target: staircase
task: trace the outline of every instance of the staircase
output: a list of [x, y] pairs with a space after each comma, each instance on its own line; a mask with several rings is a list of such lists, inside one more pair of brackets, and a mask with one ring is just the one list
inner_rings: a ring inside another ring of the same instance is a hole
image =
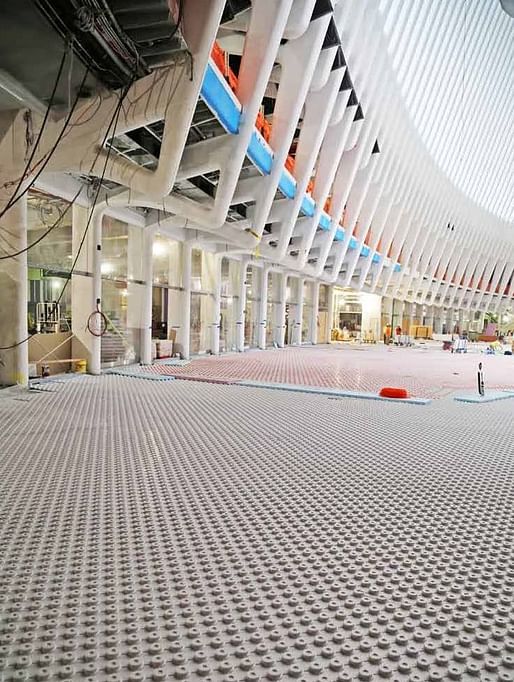
[[101, 360], [102, 366], [113, 366], [125, 364], [127, 359], [127, 355], [130, 351], [126, 338], [126, 334], [119, 333], [115, 333], [111, 331], [107, 331], [101, 338]]

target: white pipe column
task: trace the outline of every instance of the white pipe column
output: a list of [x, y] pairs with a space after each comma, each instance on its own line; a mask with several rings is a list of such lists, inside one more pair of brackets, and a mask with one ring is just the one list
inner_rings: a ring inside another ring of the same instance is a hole
[[328, 290], [327, 323], [328, 328], [327, 331], [327, 339], [329, 344], [332, 341], [331, 334], [333, 326], [334, 310], [334, 299], [335, 295], [333, 286], [328, 286]]
[[219, 355], [220, 351], [220, 331], [221, 309], [222, 272], [222, 257], [218, 256], [215, 264], [214, 299], [211, 346], [212, 354]]
[[459, 332], [461, 335], [463, 331], [464, 321], [464, 311], [461, 309], [459, 309], [458, 314], [458, 324]]
[[[278, 295], [278, 299], [275, 305], [274, 318], [275, 316], [274, 335], [274, 341], [278, 347], [283, 348], [285, 344], [285, 334], [286, 326], [285, 322], [286, 312], [287, 288], [287, 282], [288, 276], [285, 272], [281, 274], [277, 273], [276, 277], [278, 281], [278, 285], [277, 289]], [[273, 289], [275, 292], [275, 285]]]
[[[101, 276], [102, 254], [102, 233], [104, 210], [103, 208], [99, 208], [94, 211], [92, 218], [93, 226], [93, 242], [94, 246], [93, 257], [93, 283], [92, 292], [91, 311], [101, 311], [102, 303], [102, 281]], [[97, 335], [92, 335], [91, 352], [91, 360], [89, 368], [89, 372], [93, 375], [99, 375], [101, 372], [101, 336]]]
[[191, 312], [191, 285], [192, 263], [192, 246], [190, 242], [184, 242], [182, 254], [182, 322], [181, 327], [182, 353], [183, 359], [190, 359]]
[[[18, 344], [14, 348], [0, 351], [0, 386], [17, 384], [24, 386], [28, 384], [28, 350], [27, 307], [27, 290], [28, 284], [27, 253], [25, 252], [18, 256], [0, 261], [0, 348]], [[0, 247], [0, 255], [6, 255], [27, 248], [27, 205], [25, 195], [9, 209], [1, 219], [1, 231], [3, 235]], [[0, 210], [4, 209], [12, 194], [12, 187], [5, 190], [0, 190]]]
[[152, 362], [152, 317], [153, 295], [153, 253], [154, 227], [147, 227], [144, 231], [143, 273], [145, 284], [142, 300], [140, 361], [141, 365], [150, 365]]
[[432, 328], [432, 333], [434, 333], [434, 308], [435, 307], [431, 306], [427, 308], [425, 316], [425, 325]]
[[258, 348], [264, 350], [266, 347], [267, 313], [268, 305], [268, 287], [269, 267], [265, 266], [261, 268], [260, 291], [260, 298], [258, 316]]
[[319, 305], [319, 301], [320, 281], [313, 281], [311, 287], [312, 285], [312, 305], [310, 314], [309, 327], [309, 337], [310, 341], [313, 345], [317, 345], [318, 335], [318, 323]]
[[244, 352], [245, 330], [246, 298], [246, 276], [248, 264], [248, 261], [245, 257], [240, 264], [238, 288], [238, 294], [236, 318], [236, 350], [239, 352]]
[[453, 312], [451, 309], [447, 309], [445, 316], [446, 332], [450, 334], [453, 333]]
[[303, 310], [304, 308], [304, 278], [298, 278], [297, 283], [298, 290], [297, 291], [297, 303], [294, 310], [296, 310], [292, 337], [292, 345], [302, 345]]
[[440, 334], [442, 329], [441, 324], [441, 312], [442, 312], [440, 308], [436, 306], [432, 306], [433, 333], [434, 334]]
[[[397, 301], [395, 308], [395, 326], [399, 326], [403, 329], [403, 322], [405, 306], [404, 301]], [[394, 334], [394, 328], [393, 331]]]

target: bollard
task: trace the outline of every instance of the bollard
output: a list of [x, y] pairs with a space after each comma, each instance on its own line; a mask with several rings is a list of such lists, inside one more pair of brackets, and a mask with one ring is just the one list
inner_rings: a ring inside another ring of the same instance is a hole
[[480, 396], [484, 396], [485, 394], [484, 384], [484, 380], [482, 368], [482, 362], [480, 362], [478, 366], [478, 373], [477, 377], [478, 381], [478, 391]]

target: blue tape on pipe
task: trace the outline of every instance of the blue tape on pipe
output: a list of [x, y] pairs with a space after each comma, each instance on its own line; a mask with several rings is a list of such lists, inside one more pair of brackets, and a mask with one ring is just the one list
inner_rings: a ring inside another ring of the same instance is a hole
[[211, 64], [208, 64], [201, 90], [201, 96], [209, 107], [216, 115], [225, 129], [232, 134], [237, 134], [239, 131], [239, 123], [241, 115], [240, 110], [229, 92]]
[[330, 216], [326, 213], [322, 212], [320, 217], [319, 224], [322, 229], [328, 231], [330, 228], [331, 224], [331, 220]]
[[281, 174], [279, 182], [279, 188], [286, 197], [291, 199], [294, 198], [296, 191], [296, 183], [294, 179], [290, 173], [285, 169]]
[[[226, 131], [232, 134], [238, 134], [241, 115], [241, 106], [236, 102], [222, 76], [210, 62], [207, 67], [201, 90], [201, 95], [205, 102], [216, 116]], [[252, 134], [247, 152], [248, 157], [257, 168], [265, 175], [269, 175], [272, 169], [273, 157], [273, 152], [269, 149], [256, 129]], [[294, 199], [296, 192], [296, 180], [285, 167], [279, 179], [279, 189], [288, 199]], [[301, 212], [308, 216], [313, 216], [317, 205], [310, 195], [305, 194], [301, 206]], [[322, 230], [329, 231], [332, 217], [323, 212], [320, 218], [320, 226]], [[344, 237], [344, 230], [337, 230], [334, 236], [334, 241], [342, 241]], [[352, 237], [349, 244], [349, 249], [353, 250], [358, 247], [358, 242]], [[366, 257], [369, 253], [369, 247], [363, 248], [360, 254]], [[379, 262], [380, 255], [378, 251], [373, 257], [373, 262]], [[399, 272], [401, 268], [400, 264], [395, 264], [394, 272]]]
[[316, 207], [316, 203], [314, 201], [309, 195], [305, 194], [303, 200], [302, 198], [301, 210], [304, 214], [310, 217], [314, 215]]
[[271, 171], [273, 160], [273, 156], [270, 150], [265, 146], [265, 142], [255, 130], [251, 137], [249, 146], [247, 150], [247, 155], [257, 168], [265, 175], [269, 175]]

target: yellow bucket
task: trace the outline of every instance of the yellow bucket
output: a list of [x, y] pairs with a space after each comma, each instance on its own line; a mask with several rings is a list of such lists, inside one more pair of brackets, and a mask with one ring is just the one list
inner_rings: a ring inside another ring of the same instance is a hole
[[87, 364], [86, 360], [80, 360], [75, 363], [75, 371], [78, 373], [86, 373], [87, 369]]

